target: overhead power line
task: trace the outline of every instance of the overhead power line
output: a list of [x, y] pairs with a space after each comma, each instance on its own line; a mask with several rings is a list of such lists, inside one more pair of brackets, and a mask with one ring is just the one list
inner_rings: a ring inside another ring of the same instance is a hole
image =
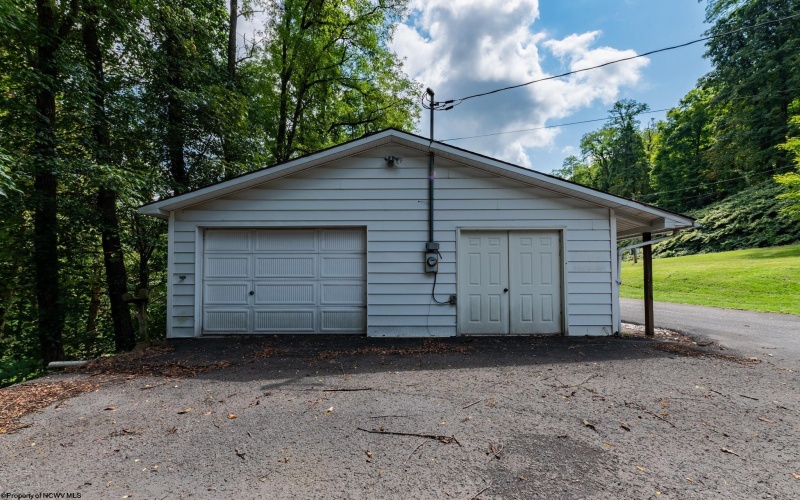
[[[446, 142], [503, 135], [508, 134], [542, 130], [604, 121], [609, 121], [608, 117], [604, 118], [598, 118], [572, 122], [522, 129], [470, 136], [442, 139], [438, 142]], [[768, 92], [752, 95], [738, 96], [734, 96], [727, 98], [728, 101], [743, 100], [754, 100], [772, 95], [800, 91], [800, 86], [778, 91]], [[672, 110], [680, 107], [680, 105], [675, 107], [655, 110], [650, 110], [635, 114], [634, 116], [642, 114], [653, 114]]]
[[800, 17], [800, 13], [780, 18], [775, 20], [767, 21], [725, 32], [700, 38], [684, 43], [654, 50], [640, 54], [611, 61], [598, 65], [571, 71], [518, 84], [451, 100], [426, 103], [423, 95], [422, 104], [426, 109], [443, 110], [449, 110], [467, 100], [485, 96], [534, 84], [564, 77], [579, 73], [602, 68], [611, 65], [640, 58], [659, 53], [674, 50], [709, 40], [732, 35], [744, 31], [750, 30], [764, 26], [779, 23], [793, 18]]
[[[461, 140], [494, 136], [516, 133], [548, 129], [597, 122], [604, 121], [608, 121], [609, 118], [601, 118], [558, 124], [508, 131], [486, 134], [453, 138], [439, 140], [439, 142], [444, 142]], [[647, 114], [652, 114], [667, 111], [673, 108], [665, 108], [661, 109], [641, 112], [634, 115]]]

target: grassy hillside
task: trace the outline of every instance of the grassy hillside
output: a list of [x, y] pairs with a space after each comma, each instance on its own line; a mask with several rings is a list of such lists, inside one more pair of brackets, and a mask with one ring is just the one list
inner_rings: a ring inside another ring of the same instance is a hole
[[[653, 260], [654, 294], [656, 301], [661, 301], [770, 312], [778, 312], [800, 315], [800, 244], [795, 245], [656, 259]], [[642, 265], [640, 260], [638, 264], [623, 261], [621, 297], [643, 299]]]
[[655, 255], [664, 257], [717, 252], [749, 248], [770, 247], [800, 242], [800, 220], [794, 219], [784, 210], [791, 203], [787, 200], [778, 200], [777, 196], [785, 192], [785, 188], [771, 181], [749, 188], [718, 202], [689, 214], [700, 222], [702, 228], [683, 232], [677, 237], [654, 247]]

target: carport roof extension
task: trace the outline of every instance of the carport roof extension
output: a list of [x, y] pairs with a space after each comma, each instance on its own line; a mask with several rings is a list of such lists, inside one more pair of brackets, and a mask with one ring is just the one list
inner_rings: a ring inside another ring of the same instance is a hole
[[417, 135], [394, 129], [387, 129], [314, 153], [247, 173], [234, 178], [178, 195], [152, 202], [139, 208], [140, 213], [160, 218], [168, 218], [171, 211], [180, 210], [312, 168], [383, 147], [398, 146], [411, 149], [426, 154], [432, 151], [437, 156], [508, 179], [614, 210], [617, 221], [617, 239], [639, 236], [646, 232], [654, 233], [679, 230], [697, 227], [695, 220], [690, 217], [594, 189], [550, 175], [516, 165]]

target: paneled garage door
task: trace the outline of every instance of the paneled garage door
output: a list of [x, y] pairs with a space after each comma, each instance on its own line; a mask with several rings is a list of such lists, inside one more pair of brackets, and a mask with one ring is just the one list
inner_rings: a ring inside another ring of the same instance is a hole
[[459, 333], [464, 334], [554, 334], [562, 332], [562, 304], [560, 236], [558, 231], [463, 231], [459, 241], [459, 266], [458, 270], [459, 296]]
[[206, 230], [204, 238], [203, 277], [203, 332], [207, 334], [290, 333], [363, 333], [366, 329], [366, 237], [363, 228], [333, 228], [329, 229], [224, 229]]

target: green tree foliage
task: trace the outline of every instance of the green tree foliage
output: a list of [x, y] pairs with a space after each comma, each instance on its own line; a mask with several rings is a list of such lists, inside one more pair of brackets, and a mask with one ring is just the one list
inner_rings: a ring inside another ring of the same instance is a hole
[[713, 143], [713, 111], [709, 104], [714, 94], [712, 89], [696, 88], [689, 92], [681, 101], [679, 106], [670, 110], [667, 115], [667, 119], [658, 123], [659, 144], [655, 149], [651, 178], [652, 188], [657, 193], [645, 198], [665, 208], [677, 211], [683, 211], [701, 207], [720, 198], [720, 193], [726, 192], [730, 187], [718, 181], [725, 181], [726, 172], [719, 172], [713, 169], [708, 159], [708, 151]]
[[629, 198], [639, 197], [647, 192], [649, 188], [650, 163], [645, 149], [644, 134], [650, 132], [640, 130], [640, 122], [636, 116], [649, 110], [649, 105], [632, 100], [625, 99], [616, 102], [609, 112], [609, 126], [612, 131], [610, 147], [610, 192]]
[[589, 186], [593, 184], [592, 171], [589, 166], [576, 156], [572, 155], [565, 159], [561, 169], [554, 170], [552, 174], [558, 177], [580, 184]]
[[[775, 180], [786, 188], [786, 192], [780, 195], [781, 199], [786, 200], [789, 204], [785, 207], [784, 211], [797, 219], [800, 219], [800, 133], [800, 114], [795, 114], [790, 122], [794, 125], [794, 135], [788, 138], [787, 141], [779, 146], [780, 147], [790, 153], [797, 168], [794, 172], [790, 172], [776, 176]], [[800, 100], [796, 100], [793, 104], [793, 109], [800, 109]]]
[[720, 35], [742, 29], [737, 32], [708, 40], [707, 55], [715, 68], [704, 78], [706, 85], [716, 90], [712, 105], [719, 109], [714, 118], [715, 139], [707, 158], [717, 169], [748, 176], [748, 183], [759, 183], [777, 173], [783, 173], [789, 164], [786, 151], [777, 146], [786, 140], [789, 124], [789, 106], [800, 93], [800, 16], [764, 26], [749, 28], [758, 24], [777, 20], [800, 13], [800, 0], [709, 0], [707, 4], [707, 22], [714, 23], [708, 35]]
[[[416, 89], [387, 45], [405, 4], [367, 1], [241, 2], [217, 0], [155, 0], [108, 2], [104, 0], [0, 0], [0, 131], [0, 296], [0, 365], [2, 384], [22, 380], [45, 360], [88, 357], [133, 347], [129, 306], [122, 302], [124, 292], [149, 288], [152, 337], [164, 334], [166, 281], [166, 223], [136, 214], [140, 204], [210, 183], [385, 127], [411, 128], [416, 118]], [[239, 18], [267, 8], [273, 15], [257, 40], [250, 40], [238, 55], [231, 40]], [[274, 58], [286, 51], [285, 62]]]
[[[400, 61], [388, 48], [388, 41], [405, 8], [405, 0], [392, 0], [377, 2], [366, 0], [347, 0], [336, 2], [321, 0], [280, 0], [267, 3], [271, 19], [266, 28], [269, 41], [264, 48], [259, 63], [264, 66], [258, 74], [264, 107], [262, 116], [265, 120], [264, 136], [272, 144], [270, 151], [273, 161], [279, 162], [388, 127], [411, 129], [419, 113], [414, 101], [419, 92], [417, 86], [404, 75]], [[277, 78], [273, 83], [263, 82], [264, 77]]]
[[637, 116], [649, 109], [647, 105], [633, 100], [622, 100], [615, 103], [609, 113], [608, 122], [598, 130], [585, 134], [580, 141], [582, 159], [572, 156], [566, 159], [561, 169], [554, 172], [555, 175], [617, 195], [627, 197], [642, 197], [650, 188], [650, 158], [655, 140], [654, 131], [649, 128], [641, 129]]
[[[610, 112], [610, 120], [602, 128], [584, 135], [581, 142], [582, 160], [569, 158], [557, 174], [600, 189], [676, 211], [694, 211], [715, 203], [738, 203], [737, 194], [754, 186], [776, 194], [773, 183], [764, 183], [773, 176], [788, 188], [781, 194], [782, 200], [800, 200], [800, 175], [788, 172], [792, 168], [791, 157], [797, 154], [797, 124], [793, 126], [791, 118], [800, 104], [796, 99], [800, 93], [800, 18], [800, 0], [708, 0], [706, 21], [712, 24], [706, 54], [714, 68], [670, 111], [665, 120], [640, 130], [633, 118], [645, 108], [637, 102], [619, 101]], [[777, 232], [764, 226], [764, 239], [732, 237], [736, 248], [744, 240], [760, 246]], [[781, 203], [784, 209], [800, 215], [800, 209]], [[714, 231], [714, 237], [723, 237], [727, 233]]]

